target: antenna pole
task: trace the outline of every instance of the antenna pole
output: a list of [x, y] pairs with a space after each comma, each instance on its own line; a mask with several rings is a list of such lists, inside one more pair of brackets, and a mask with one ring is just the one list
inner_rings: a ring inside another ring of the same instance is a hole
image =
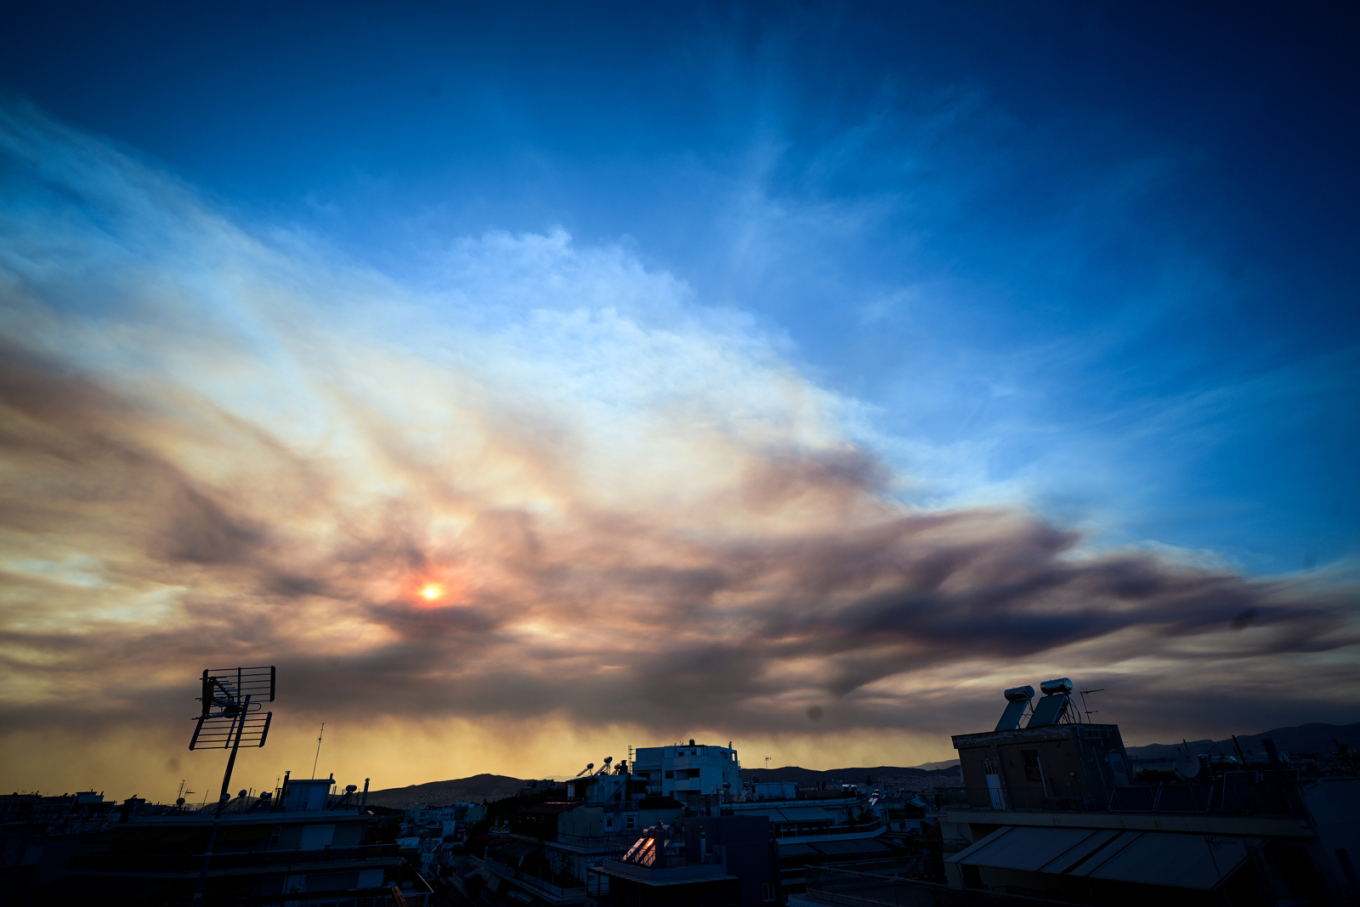
[[319, 754], [322, 743], [322, 738], [324, 735], [324, 723], [323, 721], [318, 738], [318, 745], [315, 758], [314, 759], [314, 765], [312, 778], [315, 779], [316, 775], [316, 766], [319, 759]]
[[206, 879], [214, 846], [225, 805], [230, 796], [230, 781], [250, 705], [251, 695], [246, 695], [241, 710], [234, 718], [235, 732], [234, 741], [227, 765], [215, 816], [197, 883], [192, 898], [193, 902], [198, 903], [202, 902]]
[[1091, 724], [1091, 715], [1095, 713], [1087, 708], [1086, 694], [1105, 691], [1103, 688], [1088, 690], [1078, 692], [1082, 699], [1082, 710], [1085, 714], [1086, 718], [1086, 723]]

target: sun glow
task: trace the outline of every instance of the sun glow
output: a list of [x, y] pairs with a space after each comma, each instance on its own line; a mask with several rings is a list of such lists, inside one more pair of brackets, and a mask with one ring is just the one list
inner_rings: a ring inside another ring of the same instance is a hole
[[435, 601], [443, 595], [443, 588], [436, 584], [427, 584], [422, 589], [420, 593], [422, 597], [428, 601]]

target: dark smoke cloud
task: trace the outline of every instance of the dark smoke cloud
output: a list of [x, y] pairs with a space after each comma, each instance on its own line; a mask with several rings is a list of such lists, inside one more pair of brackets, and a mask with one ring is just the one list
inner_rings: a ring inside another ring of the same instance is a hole
[[[279, 444], [262, 446], [226, 430], [216, 441], [239, 465], [239, 482], [211, 486], [193, 478], [164, 451], [186, 424], [50, 364], [19, 356], [0, 366], [0, 430], [9, 464], [32, 478], [13, 486], [0, 509], [0, 525], [23, 533], [35, 508], [50, 512], [46, 531], [86, 540], [93, 555], [116, 550], [117, 585], [88, 593], [105, 600], [136, 595], [141, 583], [175, 583], [190, 588], [165, 626], [83, 619], [77, 631], [7, 629], [1, 636], [7, 669], [43, 674], [57, 688], [79, 690], [88, 665], [157, 667], [173, 686], [145, 686], [121, 708], [152, 709], [177, 694], [182, 665], [266, 658], [283, 666], [294, 704], [318, 709], [335, 696], [372, 713], [425, 718], [452, 715], [524, 719], [556, 715], [582, 722], [623, 722], [656, 730], [692, 726], [799, 733], [943, 723], [943, 710], [912, 690], [930, 691], [960, 665], [1090, 664], [1152, 659], [1194, 676], [1206, 661], [1233, 663], [1249, 677], [1255, 664], [1356, 646], [1353, 601], [1341, 592], [1260, 581], [1172, 564], [1148, 553], [1080, 551], [1081, 538], [1023, 512], [1003, 509], [916, 513], [881, 503], [883, 467], [863, 452], [774, 453], [753, 497], [743, 477], [735, 497], [776, 531], [735, 533], [657, 513], [618, 513], [581, 500], [553, 519], [460, 492], [455, 496], [472, 514], [456, 545], [434, 542], [438, 509], [392, 497], [376, 512], [310, 496], [344, 485], [319, 462], [303, 466]], [[88, 722], [77, 706], [9, 703], [11, 728]], [[441, 570], [463, 584], [455, 604], [429, 607], [415, 586]], [[810, 496], [838, 501], [842, 516], [780, 524], [780, 514]], [[298, 499], [279, 494], [272, 476], [314, 471]], [[1355, 670], [1342, 662], [1329, 668], [1335, 683], [1353, 682]], [[307, 531], [309, 513], [329, 516], [320, 539]], [[372, 640], [337, 648], [332, 632]], [[249, 490], [256, 476], [270, 494]]]

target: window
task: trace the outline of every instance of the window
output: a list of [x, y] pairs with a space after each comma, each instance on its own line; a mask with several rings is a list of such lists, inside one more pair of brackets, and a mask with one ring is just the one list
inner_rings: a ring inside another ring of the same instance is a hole
[[696, 768], [694, 769], [688, 769], [688, 778], [701, 778], [701, 770]]
[[271, 830], [268, 840], [268, 844], [272, 846], [279, 844], [281, 833], [281, 826], [274, 826]]
[[612, 830], [614, 823], [614, 818], [612, 814], [610, 814], [605, 816], [605, 828]]
[[1037, 750], [1023, 750], [1021, 754], [1023, 759], [1026, 781], [1030, 782], [1043, 783], [1043, 778], [1042, 771], [1039, 760], [1039, 754]]
[[983, 759], [983, 765], [984, 773], [990, 775], [998, 775], [996, 759], [989, 758]]
[[769, 882], [761, 882], [761, 893], [762, 901], [767, 903], [775, 901], [775, 894], [773, 884]]
[[636, 824], [636, 817], [632, 815], [628, 815], [626, 818], [626, 822], [625, 827], [630, 830], [635, 828]]
[[664, 775], [665, 779], [674, 779], [674, 770], [667, 770]]

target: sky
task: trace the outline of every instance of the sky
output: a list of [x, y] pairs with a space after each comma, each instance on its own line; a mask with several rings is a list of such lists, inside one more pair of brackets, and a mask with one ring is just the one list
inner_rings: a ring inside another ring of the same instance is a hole
[[271, 787], [284, 770], [388, 787], [474, 774], [563, 775], [634, 747], [698, 738], [736, 745], [744, 765], [909, 765], [951, 757], [950, 735], [990, 728], [1007, 687], [1069, 675], [1130, 745], [1360, 719], [1360, 406], [1358, 31], [1352, 12], [1264, 5], [960, 4], [287, 4], [20, 4], [0, 39], [0, 789], [173, 797], [178, 787], [213, 792], [225, 758], [186, 750], [202, 668], [275, 663], [280, 687], [269, 745], [242, 757], [233, 786]]

